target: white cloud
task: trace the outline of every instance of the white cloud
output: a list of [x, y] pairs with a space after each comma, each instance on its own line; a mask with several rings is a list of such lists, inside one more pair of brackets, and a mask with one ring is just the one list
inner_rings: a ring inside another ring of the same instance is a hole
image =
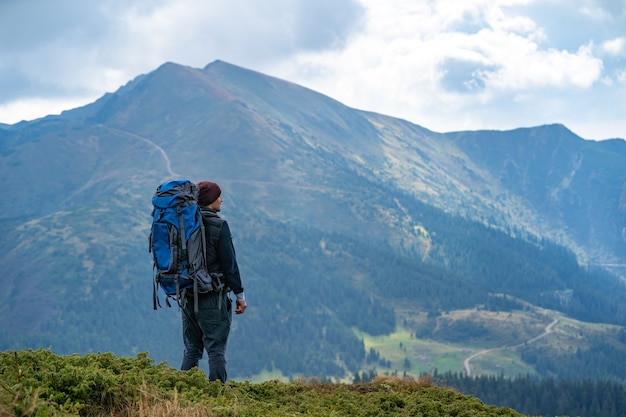
[[594, 20], [601, 21], [611, 20], [611, 15], [600, 5], [594, 4], [589, 5], [585, 5], [579, 8], [579, 12], [584, 15]]
[[621, 56], [626, 55], [626, 37], [620, 37], [608, 40], [602, 43], [601, 47], [602, 51], [610, 55], [617, 56]]
[[[591, 44], [581, 45], [577, 51], [571, 52], [541, 46], [546, 34], [530, 19], [512, 14], [502, 6], [528, 4], [524, 1], [495, 2], [491, 1], [458, 2], [442, 1], [436, 3], [397, 1], [382, 2], [368, 0], [363, 2], [368, 11], [367, 26], [343, 50], [324, 53], [303, 53], [285, 63], [280, 73], [337, 98], [353, 106], [403, 117], [437, 130], [498, 127], [503, 124], [515, 128], [516, 105], [530, 105], [544, 94], [572, 89], [586, 90], [602, 78], [603, 62], [593, 55]], [[476, 107], [482, 107], [484, 114], [493, 113], [491, 107], [500, 106], [509, 95], [510, 120], [493, 121], [484, 116], [479, 117]], [[558, 122], [541, 115], [536, 122]]]
[[544, 88], [548, 87], [565, 88], [571, 87], [578, 88], [588, 88], [601, 77], [602, 69], [602, 61], [592, 55], [589, 45], [582, 46], [577, 52], [573, 54], [563, 50], [539, 50], [534, 45], [521, 41], [516, 49], [516, 42], [511, 42], [498, 51], [497, 59], [502, 66], [501, 70], [493, 74], [493, 78], [489, 77], [494, 88], [520, 90], [531, 88]]
[[43, 99], [41, 98], [27, 98], [12, 101], [6, 104], [0, 104], [0, 123], [16, 123], [27, 120], [32, 120], [49, 115], [57, 115], [66, 110], [72, 109], [83, 106], [90, 103], [94, 100], [93, 97], [85, 97], [81, 99], [77, 98]]
[[[585, 137], [626, 136], [615, 109], [625, 100], [626, 2], [617, 3], [612, 0], [582, 0], [574, 7], [566, 0], [319, 0], [313, 3], [305, 0], [229, 0], [104, 0], [100, 2], [57, 1], [53, 7], [45, 0], [20, 1], [0, 2], [0, 53], [7, 58], [0, 62], [0, 120], [5, 123], [28, 118], [34, 108], [44, 109], [45, 100], [50, 99], [49, 113], [58, 112], [58, 105], [66, 100], [83, 103], [86, 96], [94, 99], [167, 61], [198, 67], [219, 59], [305, 85], [355, 107], [408, 119], [438, 131], [487, 128], [510, 128], [556, 122], [563, 123]], [[17, 34], [13, 43], [6, 36]]]
[[[272, 0], [271, 4], [247, 0], [233, 0], [226, 2], [219, 0], [105, 0], [98, 2], [78, 2], [74, 0], [60, 0], [52, 4], [46, 0], [0, 1], [0, 53], [4, 56], [0, 66], [0, 103], [26, 96], [32, 99], [43, 99], [59, 94], [80, 94], [111, 91], [138, 75], [153, 70], [166, 60], [200, 68], [217, 58], [255, 69], [298, 51], [339, 47], [359, 21], [360, 7], [354, 0], [320, 0], [313, 2], [286, 0]], [[22, 86], [19, 90], [17, 84], [9, 79], [18, 80]], [[28, 85], [37, 87], [24, 89]]]

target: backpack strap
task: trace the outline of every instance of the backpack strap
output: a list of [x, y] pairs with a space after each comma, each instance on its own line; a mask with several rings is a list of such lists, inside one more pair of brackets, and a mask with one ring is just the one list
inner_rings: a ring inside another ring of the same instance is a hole
[[[159, 308], [160, 306], [161, 308], [160, 302], [158, 298], [158, 287], [157, 280], [153, 278], [153, 309], [157, 311], [157, 304]], [[156, 265], [153, 265], [153, 277], [155, 277], [156, 271]]]
[[180, 276], [176, 275], [174, 276], [174, 280], [176, 288], [176, 298], [179, 302], [181, 300], [180, 293], [179, 277]]
[[203, 264], [206, 269], [207, 267], [207, 262], [206, 253], [207, 249], [206, 236], [204, 222], [202, 214], [200, 210], [198, 210], [196, 214], [198, 216], [199, 220], [199, 224], [201, 232], [202, 254]]
[[187, 256], [187, 249], [185, 232], [184, 223], [183, 219], [182, 212], [180, 205], [177, 205], [176, 208], [179, 220], [179, 232], [180, 230], [179, 236], [181, 244], [181, 247], [183, 251], [183, 258], [184, 260]]
[[[182, 259], [187, 259], [187, 264], [188, 272], [192, 267], [191, 262], [189, 262], [188, 255], [187, 245], [186, 240], [186, 235], [183, 218], [182, 211], [180, 204], [176, 204], [176, 210], [178, 215], [179, 221], [179, 239], [183, 253]], [[176, 297], [179, 307], [184, 307], [187, 301], [186, 298], [186, 289], [181, 294], [179, 285], [178, 276], [175, 278], [176, 288]], [[196, 313], [198, 312], [197, 291], [197, 283], [195, 279], [193, 281], [194, 309]]]
[[[205, 229], [202, 214], [199, 208], [196, 212], [196, 217], [199, 222], [201, 242], [202, 252], [202, 260], [203, 260], [202, 264], [205, 269], [207, 268], [206, 257], [206, 250], [207, 250]], [[198, 310], [198, 302], [197, 281], [198, 280], [194, 279], [194, 310], [197, 314]]]
[[194, 308], [194, 312], [197, 313], [198, 313], [198, 294], [197, 283], [197, 279], [194, 278], [193, 281], [193, 290]]

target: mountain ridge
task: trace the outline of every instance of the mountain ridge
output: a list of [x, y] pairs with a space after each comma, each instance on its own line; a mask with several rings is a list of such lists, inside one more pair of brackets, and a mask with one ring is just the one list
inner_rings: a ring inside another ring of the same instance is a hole
[[[149, 311], [150, 258], [146, 251], [151, 196], [159, 183], [176, 175], [194, 180], [213, 179], [224, 189], [224, 217], [231, 221], [246, 289], [258, 310], [233, 324], [234, 375], [248, 375], [277, 369], [286, 374], [339, 375], [362, 367], [366, 352], [353, 327], [375, 336], [392, 333], [406, 322], [412, 333], [437, 339], [430, 326], [447, 311], [482, 307], [492, 301], [489, 293], [504, 293], [587, 320], [626, 325], [626, 315], [618, 301], [625, 291], [615, 277], [577, 265], [587, 259], [625, 263], [626, 205], [620, 202], [626, 189], [626, 151], [623, 141], [600, 143], [585, 141], [560, 124], [506, 131], [437, 133], [404, 120], [350, 108], [313, 90], [218, 60], [201, 70], [168, 62], [87, 106], [6, 129], [0, 127], [0, 171], [11, 199], [2, 202], [0, 267], [7, 272], [0, 281], [8, 291], [0, 298], [5, 325], [0, 328], [0, 348], [51, 345], [63, 352], [105, 350], [134, 354], [146, 347], [157, 358], [175, 362], [179, 352], [176, 311]], [[247, 339], [259, 341], [255, 352], [239, 344]], [[426, 311], [432, 317], [425, 323], [411, 318]], [[414, 305], [408, 314], [393, 306]], [[606, 335], [624, 350], [617, 335]], [[159, 345], [156, 335], [168, 341]]]

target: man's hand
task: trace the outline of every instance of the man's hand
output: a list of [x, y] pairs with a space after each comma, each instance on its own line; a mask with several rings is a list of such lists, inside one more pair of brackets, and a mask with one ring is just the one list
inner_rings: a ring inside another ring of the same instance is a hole
[[235, 313], [238, 314], [243, 314], [245, 311], [247, 307], [247, 304], [245, 300], [236, 300], [236, 304]]

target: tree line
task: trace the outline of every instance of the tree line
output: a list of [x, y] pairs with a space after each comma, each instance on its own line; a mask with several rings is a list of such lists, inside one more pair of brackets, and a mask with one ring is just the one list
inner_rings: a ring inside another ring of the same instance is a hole
[[510, 407], [523, 414], [539, 416], [622, 417], [626, 408], [626, 388], [622, 383], [608, 380], [594, 380], [586, 378], [578, 379], [562, 379], [546, 378], [540, 379], [526, 375], [515, 378], [506, 378], [502, 376], [469, 376], [457, 373], [433, 374], [433, 379], [438, 385], [452, 387], [465, 394], [473, 395], [480, 399], [487, 404], [492, 404], [501, 407]]
[[[428, 311], [434, 316], [444, 311], [482, 306], [494, 311], [508, 311], [519, 307], [514, 303], [489, 297], [491, 292], [503, 292], [547, 308], [555, 308], [582, 320], [621, 324], [626, 323], [626, 291], [608, 275], [580, 268], [571, 253], [549, 242], [513, 238], [503, 231], [448, 214], [410, 199], [399, 197], [409, 216], [429, 233], [431, 249], [427, 256], [417, 253], [415, 247], [403, 249], [380, 237], [374, 229], [369, 240], [301, 224], [296, 225], [255, 217], [252, 213], [238, 222], [234, 235], [247, 294], [250, 299], [250, 314], [235, 318], [229, 352], [229, 367], [232, 377], [244, 377], [278, 369], [285, 375], [342, 376], [362, 370], [367, 364], [363, 342], [355, 335], [354, 328], [372, 335], [389, 334], [396, 329], [395, 306], [408, 300], [416, 311]], [[106, 351], [133, 356], [138, 352], [148, 351], [158, 360], [165, 360], [178, 367], [182, 352], [179, 315], [175, 307], [166, 311], [152, 312], [151, 267], [144, 238], [126, 242], [123, 253], [103, 242], [100, 254], [93, 253], [90, 257], [106, 260], [91, 272], [70, 256], [50, 258], [54, 268], [44, 282], [46, 287], [28, 295], [58, 299], [52, 311], [45, 310], [46, 302], [40, 302], [30, 314], [48, 319], [40, 328], [18, 328], [16, 332], [2, 335], [2, 348], [51, 347], [58, 353]], [[561, 374], [566, 371], [569, 358], [557, 358], [565, 364], [559, 368], [548, 354], [534, 356], [530, 351], [525, 359], [549, 373]], [[599, 376], [615, 362], [626, 363], [623, 346], [616, 346], [597, 367], [600, 371], [588, 375]], [[44, 248], [32, 248], [35, 253], [45, 253]], [[428, 331], [422, 331], [419, 337], [429, 337]], [[18, 302], [17, 298], [8, 297], [9, 303]], [[67, 250], [61, 243], [57, 251]]]

